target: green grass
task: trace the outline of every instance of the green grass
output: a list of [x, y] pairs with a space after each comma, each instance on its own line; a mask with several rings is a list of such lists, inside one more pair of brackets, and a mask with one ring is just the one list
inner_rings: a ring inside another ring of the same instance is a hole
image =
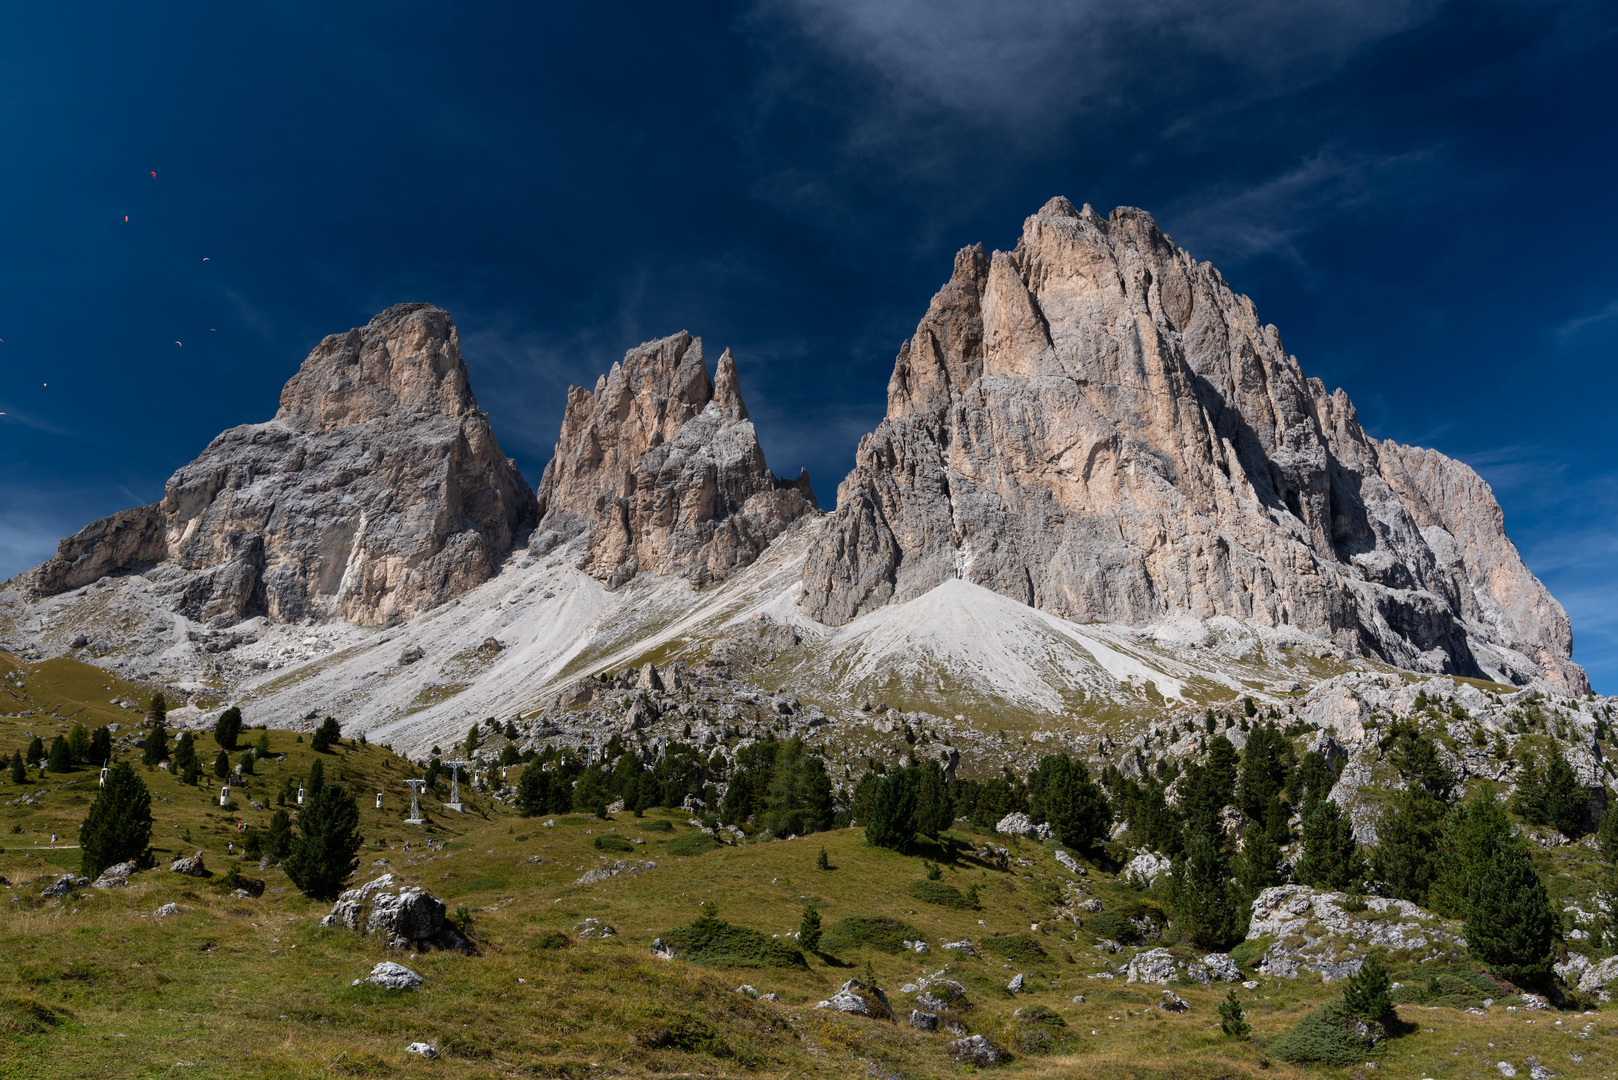
[[756, 930], [715, 918], [701, 917], [662, 936], [664, 940], [673, 945], [681, 958], [687, 962], [709, 966], [760, 968], [807, 968], [807, 963], [800, 949], [789, 942], [768, 936]]
[[865, 947], [892, 954], [906, 952], [904, 940], [914, 940], [923, 936], [916, 928], [901, 920], [884, 916], [849, 916], [838, 920], [821, 944], [828, 953], [850, 948]]
[[670, 843], [667, 850], [671, 855], [685, 857], [702, 855], [721, 846], [713, 838], [704, 833], [698, 832], [690, 832], [676, 839]]
[[968, 895], [956, 888], [942, 882], [922, 879], [912, 882], [910, 886], [911, 895], [920, 900], [955, 910], [969, 910], [975, 907]]

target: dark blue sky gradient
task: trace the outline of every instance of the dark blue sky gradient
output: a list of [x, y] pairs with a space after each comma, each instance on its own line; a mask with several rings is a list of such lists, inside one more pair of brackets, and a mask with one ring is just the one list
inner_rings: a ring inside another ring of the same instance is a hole
[[225, 427], [270, 417], [281, 385], [315, 342], [401, 300], [432, 300], [455, 315], [479, 400], [532, 483], [550, 456], [568, 383], [589, 384], [631, 345], [684, 328], [736, 353], [748, 402], [776, 472], [807, 467], [827, 507], [859, 440], [880, 418], [893, 357], [964, 244], [1011, 247], [1025, 217], [1055, 193], [1097, 206], [1139, 205], [1258, 304], [1309, 373], [1348, 390], [1372, 434], [1435, 447], [1475, 465], [1497, 489], [1513, 539], [1574, 617], [1576, 655], [1600, 690], [1618, 693], [1618, 381], [1611, 362], [1618, 342], [1618, 12], [1609, 4], [1167, 0], [1138, 5], [768, 0], [738, 5], [278, 5], [272, 12], [111, 4], [67, 13], [42, 4], [9, 12], [0, 59], [0, 578], [34, 565], [89, 519], [161, 497], [163, 481]]

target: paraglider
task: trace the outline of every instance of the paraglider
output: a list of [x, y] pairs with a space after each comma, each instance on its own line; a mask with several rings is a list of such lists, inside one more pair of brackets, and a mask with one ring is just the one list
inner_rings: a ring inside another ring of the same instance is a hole
[[157, 174], [156, 175], [155, 171], [151, 171], [151, 176], [154, 180], [155, 179]]

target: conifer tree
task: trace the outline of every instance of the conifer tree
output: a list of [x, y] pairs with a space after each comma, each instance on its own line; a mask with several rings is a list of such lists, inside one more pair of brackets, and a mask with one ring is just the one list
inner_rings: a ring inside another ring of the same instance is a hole
[[1447, 812], [1443, 804], [1425, 788], [1413, 785], [1398, 794], [1391, 809], [1382, 816], [1377, 827], [1379, 841], [1372, 858], [1376, 876], [1388, 884], [1393, 896], [1425, 907], [1438, 870], [1435, 862]]
[[875, 778], [869, 802], [865, 835], [867, 842], [875, 846], [901, 851], [910, 844], [916, 831], [917, 794], [913, 776], [908, 769], [895, 769], [886, 775]]
[[72, 759], [66, 739], [58, 735], [52, 742], [47, 763], [47, 770], [56, 773], [65, 773], [72, 770]]
[[806, 905], [803, 909], [801, 919], [798, 940], [800, 947], [812, 954], [818, 951], [818, 946], [822, 936], [822, 921], [820, 913], [812, 906]]
[[[170, 757], [167, 734], [162, 717], [167, 715], [165, 711], [154, 706], [152, 722], [144, 740], [142, 764], [153, 768]], [[162, 694], [154, 696], [154, 702], [161, 702]]]
[[215, 723], [213, 737], [219, 747], [225, 751], [235, 750], [243, 725], [243, 717], [239, 707], [233, 705], [220, 714]]
[[1230, 887], [1227, 857], [1217, 837], [1198, 831], [1188, 837], [1184, 859], [1177, 859], [1173, 879], [1175, 915], [1187, 937], [1195, 944], [1213, 950], [1223, 950], [1240, 940], [1244, 929], [1238, 902]]
[[1524, 846], [1514, 838], [1496, 853], [1479, 875], [1466, 918], [1465, 934], [1470, 951], [1499, 976], [1524, 987], [1545, 985], [1554, 959], [1552, 948], [1558, 927], [1558, 918], [1550, 903], [1548, 894]]
[[1249, 824], [1244, 834], [1243, 850], [1237, 865], [1236, 883], [1245, 902], [1250, 904], [1263, 890], [1281, 884], [1278, 869], [1281, 856], [1280, 849], [1264, 827], [1255, 822]]
[[335, 900], [358, 865], [356, 855], [365, 839], [359, 833], [359, 812], [355, 801], [341, 784], [324, 785], [312, 801], [306, 803], [298, 818], [298, 835], [285, 862], [286, 873], [307, 897], [319, 900]]
[[272, 816], [266, 832], [265, 847], [271, 858], [277, 861], [284, 860], [290, 852], [293, 839], [290, 816], [285, 809], [277, 809]]
[[10, 764], [10, 778], [12, 783], [20, 785], [27, 782], [27, 772], [21, 751], [14, 751]]
[[119, 761], [111, 767], [106, 783], [100, 787], [79, 829], [79, 842], [81, 850], [81, 875], [95, 879], [108, 867], [124, 861], [147, 860], [152, 829], [151, 798], [144, 782], [127, 762]]
[[237, 763], [243, 775], [252, 775], [255, 770], [255, 754], [250, 750], [246, 750], [239, 757]]
[[213, 770], [216, 777], [222, 779], [227, 778], [230, 774], [230, 764], [227, 752], [221, 748], [217, 751], [213, 766]]
[[108, 765], [112, 754], [112, 746], [111, 733], [105, 725], [96, 728], [91, 734], [87, 761], [93, 766], [99, 769]]
[[1584, 822], [1589, 809], [1589, 795], [1578, 782], [1559, 747], [1553, 754], [1545, 772], [1544, 791], [1545, 823], [1571, 838], [1576, 838], [1583, 832]]
[[259, 759], [269, 759], [272, 755], [267, 731], [262, 731], [255, 745], [254, 752]]
[[26, 768], [35, 768], [46, 756], [45, 745], [40, 737], [36, 736], [29, 743], [23, 756]]
[[1251, 1026], [1246, 1020], [1233, 986], [1218, 1007], [1221, 1031], [1225, 1036], [1238, 1039], [1246, 1038], [1251, 1033]]
[[517, 787], [516, 805], [520, 814], [526, 818], [547, 813], [551, 805], [550, 776], [545, 771], [541, 762], [536, 760], [527, 765], [519, 777]]
[[1514, 842], [1511, 825], [1501, 805], [1486, 793], [1480, 792], [1464, 803], [1452, 808], [1444, 824], [1435, 861], [1436, 873], [1429, 891], [1429, 902], [1433, 910], [1451, 918], [1465, 919], [1477, 890], [1481, 875], [1499, 851]]
[[200, 778], [200, 764], [194, 754], [182, 772], [180, 778], [184, 784], [193, 786], [197, 785]]
[[1351, 822], [1330, 799], [1321, 798], [1307, 815], [1303, 824], [1303, 854], [1297, 863], [1296, 874], [1300, 882], [1320, 888], [1338, 890], [1357, 885], [1365, 876], [1364, 860], [1353, 834]]
[[172, 764], [176, 774], [182, 776], [195, 773], [196, 761], [195, 742], [191, 732], [187, 731], [182, 733], [176, 741], [172, 754]]
[[311, 763], [306, 788], [306, 797], [311, 799], [317, 796], [325, 785], [323, 761], [317, 758]]
[[1512, 809], [1530, 824], [1543, 825], [1548, 823], [1545, 782], [1544, 775], [1540, 769], [1535, 755], [1531, 749], [1524, 748], [1518, 773], [1516, 789], [1512, 802]]
[[75, 722], [72, 727], [67, 737], [68, 749], [74, 763], [85, 763], [90, 761], [90, 736], [88, 731], [81, 722]]
[[166, 699], [163, 693], [159, 692], [153, 695], [148, 712], [148, 719], [150, 723], [160, 726], [166, 724]]
[[1368, 1020], [1386, 1023], [1394, 1017], [1389, 975], [1378, 953], [1370, 953], [1363, 962], [1360, 971], [1347, 979], [1342, 1000], [1347, 1011]]

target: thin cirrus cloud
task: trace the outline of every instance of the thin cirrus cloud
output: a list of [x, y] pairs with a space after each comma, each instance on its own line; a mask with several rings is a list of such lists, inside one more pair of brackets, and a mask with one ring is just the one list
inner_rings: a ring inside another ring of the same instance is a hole
[[1210, 60], [1247, 79], [1254, 89], [1293, 87], [1323, 78], [1363, 46], [1423, 22], [1441, 6], [1434, 0], [1311, 0], [1303, 2], [1220, 0], [1150, 0], [1113, 5], [1093, 0], [1054, 4], [1046, 0], [897, 0], [877, 5], [854, 0], [777, 0], [765, 9], [786, 15], [817, 43], [871, 70], [904, 99], [976, 114], [989, 121], [1037, 124], [1113, 98], [1124, 84], [1134, 87], [1157, 81], [1165, 88], [1176, 86], [1178, 64]]

